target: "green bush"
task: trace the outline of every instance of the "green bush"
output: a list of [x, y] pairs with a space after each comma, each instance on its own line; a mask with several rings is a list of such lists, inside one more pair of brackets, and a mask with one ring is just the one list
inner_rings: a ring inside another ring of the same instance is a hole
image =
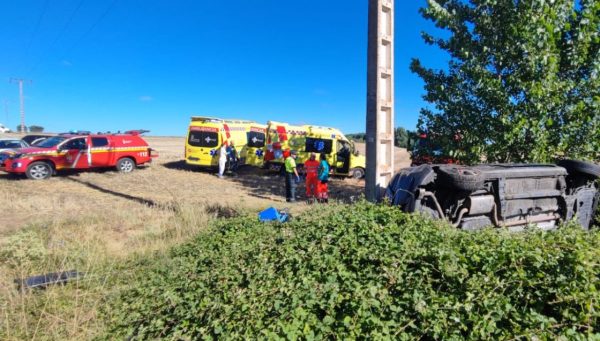
[[132, 288], [113, 298], [110, 309], [104, 312], [111, 325], [110, 338], [153, 339], [157, 338], [184, 339], [302, 338], [307, 339], [385, 338], [404, 339], [504, 339], [537, 337], [543, 339], [600, 337], [600, 234], [569, 227], [553, 232], [531, 231], [516, 234], [491, 229], [476, 233], [462, 232], [418, 216], [404, 214], [395, 208], [362, 203], [354, 206], [324, 208], [284, 225], [262, 224], [246, 217], [222, 221], [187, 245], [172, 250], [170, 257], [161, 260], [152, 271], [141, 274]]

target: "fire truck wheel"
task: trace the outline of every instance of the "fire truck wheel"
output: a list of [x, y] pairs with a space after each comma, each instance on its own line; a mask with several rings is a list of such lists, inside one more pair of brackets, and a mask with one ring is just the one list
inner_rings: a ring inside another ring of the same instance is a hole
[[439, 167], [438, 174], [442, 184], [459, 190], [471, 192], [481, 188], [484, 184], [485, 179], [483, 174], [477, 169], [466, 167]]
[[136, 167], [135, 161], [133, 159], [125, 157], [126, 158], [122, 158], [117, 162], [116, 167], [119, 172], [125, 173], [129, 173], [133, 171]]
[[41, 180], [46, 179], [51, 177], [53, 173], [53, 170], [51, 165], [47, 163], [42, 161], [37, 161], [39, 162], [34, 162], [29, 165], [26, 171], [26, 175], [29, 179], [36, 180]]
[[355, 179], [360, 179], [364, 177], [365, 175], [365, 170], [361, 168], [355, 168], [350, 171], [350, 173], [351, 177]]

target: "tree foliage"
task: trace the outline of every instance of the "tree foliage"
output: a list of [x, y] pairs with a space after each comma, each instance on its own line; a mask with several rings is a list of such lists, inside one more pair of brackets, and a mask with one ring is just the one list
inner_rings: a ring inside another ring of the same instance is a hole
[[[405, 148], [409, 148], [409, 138], [414, 138], [414, 132], [409, 131], [402, 127], [397, 127], [394, 131], [394, 143], [396, 147]], [[355, 133], [353, 134], [347, 134], [346, 137], [352, 140], [359, 142], [366, 142], [366, 133]]]
[[439, 38], [423, 32], [423, 40], [446, 51], [451, 56], [447, 70], [436, 70], [426, 67], [417, 59], [412, 60], [411, 69], [425, 81], [426, 94], [423, 98], [435, 107], [421, 109], [420, 129], [436, 133], [445, 144], [460, 152], [459, 157], [466, 162], [479, 161], [482, 157], [490, 161], [549, 161], [558, 156], [565, 155], [570, 157], [591, 159], [597, 157], [600, 143], [600, 0], [468, 0], [428, 0], [428, 7], [421, 9], [422, 15], [449, 33], [445, 37]]
[[32, 132], [42, 132], [44, 131], [44, 127], [37, 125], [32, 125], [29, 127], [29, 131]]

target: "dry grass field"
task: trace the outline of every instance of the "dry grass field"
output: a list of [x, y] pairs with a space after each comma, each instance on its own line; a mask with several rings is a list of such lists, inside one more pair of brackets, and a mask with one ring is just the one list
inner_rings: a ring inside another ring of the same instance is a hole
[[[270, 206], [289, 209], [293, 215], [311, 208], [303, 203], [291, 205], [285, 204], [283, 182], [280, 177], [252, 168], [244, 169], [236, 176], [220, 180], [210, 172], [188, 168], [182, 161], [184, 138], [147, 137], [147, 142], [161, 154], [153, 165], [141, 168], [130, 174], [120, 174], [112, 170], [62, 173], [46, 181], [32, 181], [0, 173], [0, 300], [0, 339], [91, 339], [103, 330], [103, 325], [96, 317], [104, 299], [114, 291], [113, 276], [123, 277], [122, 263], [133, 258], [139, 259], [165, 251], [172, 245], [183, 242], [204, 228], [215, 217], [258, 211]], [[74, 269], [86, 273], [85, 277], [72, 284], [51, 288], [41, 291], [18, 291], [13, 280], [43, 273]], [[332, 198], [345, 202], [355, 200], [363, 193], [364, 180], [334, 179], [330, 185]], [[404, 165], [408, 161], [398, 159], [399, 164]]]

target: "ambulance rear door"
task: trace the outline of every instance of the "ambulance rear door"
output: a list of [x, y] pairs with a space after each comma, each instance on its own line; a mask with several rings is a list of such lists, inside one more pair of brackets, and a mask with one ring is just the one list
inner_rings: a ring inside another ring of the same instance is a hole
[[257, 127], [250, 127], [247, 133], [246, 152], [246, 164], [253, 166], [262, 167], [264, 163], [264, 156], [266, 141], [266, 129]]
[[220, 136], [219, 129], [215, 127], [197, 126], [190, 126], [189, 131], [187, 144], [188, 152], [187, 151], [188, 161], [199, 164], [203, 166], [214, 166], [218, 165], [218, 149], [220, 146]]

